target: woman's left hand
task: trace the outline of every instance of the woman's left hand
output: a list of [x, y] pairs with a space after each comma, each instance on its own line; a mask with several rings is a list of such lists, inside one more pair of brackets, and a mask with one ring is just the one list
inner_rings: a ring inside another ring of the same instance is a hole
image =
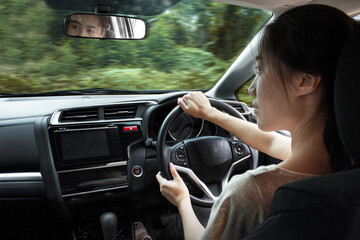
[[173, 180], [166, 180], [166, 179], [162, 177], [160, 171], [156, 176], [157, 180], [159, 183], [160, 187], [160, 191], [164, 197], [168, 199], [172, 204], [179, 208], [182, 204], [182, 203], [186, 201], [190, 201], [189, 192], [184, 182], [180, 176], [179, 175], [172, 163], [170, 163], [170, 171], [173, 177]]

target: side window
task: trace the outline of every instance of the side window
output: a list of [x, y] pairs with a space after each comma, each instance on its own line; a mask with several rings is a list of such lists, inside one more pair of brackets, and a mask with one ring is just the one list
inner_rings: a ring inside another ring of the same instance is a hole
[[352, 16], [355, 20], [359, 22], [360, 20], [360, 13], [356, 13], [358, 14], [352, 15]]
[[252, 103], [253, 97], [248, 94], [248, 89], [253, 81], [255, 77], [255, 75], [253, 75], [248, 81], [237, 89], [236, 88], [235, 95], [236, 99], [241, 102], [243, 102], [247, 104], [247, 106], [251, 107]]

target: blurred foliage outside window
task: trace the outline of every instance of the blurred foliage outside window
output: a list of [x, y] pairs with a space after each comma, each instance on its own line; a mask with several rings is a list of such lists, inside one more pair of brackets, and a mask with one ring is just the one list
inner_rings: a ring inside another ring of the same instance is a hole
[[270, 17], [270, 12], [211, 2], [204, 0], [186, 0], [178, 4], [173, 8], [160, 15], [151, 17], [143, 17], [150, 22], [150, 34], [147, 39], [139, 41], [124, 41], [71, 38], [63, 34], [63, 25], [64, 17], [71, 12], [57, 11], [50, 8], [41, 0], [5, 0], [0, 2], [1, 13], [0, 18], [0, 92], [7, 93], [38, 93], [63, 90], [93, 88], [101, 88], [131, 90], [175, 90], [208, 89], [214, 85], [253, 37]]
[[252, 103], [253, 97], [248, 94], [248, 90], [255, 77], [255, 75], [254, 75], [244, 84], [238, 88], [235, 92], [235, 96], [237, 100], [245, 103], [249, 106], [252, 106]]

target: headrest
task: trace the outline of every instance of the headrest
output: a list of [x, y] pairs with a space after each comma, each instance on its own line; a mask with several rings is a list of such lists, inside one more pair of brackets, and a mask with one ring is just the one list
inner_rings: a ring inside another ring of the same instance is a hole
[[360, 162], [360, 26], [359, 23], [351, 33], [350, 33], [341, 53], [338, 63], [335, 84], [335, 116], [339, 132], [340, 138], [347, 152], [356, 162]]

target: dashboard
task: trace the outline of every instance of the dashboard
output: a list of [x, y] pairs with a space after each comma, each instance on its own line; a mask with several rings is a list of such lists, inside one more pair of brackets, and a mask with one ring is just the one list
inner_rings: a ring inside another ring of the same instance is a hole
[[[73, 206], [94, 199], [99, 201], [113, 196], [118, 199], [127, 198], [146, 191], [147, 187], [155, 182], [155, 176], [159, 170], [156, 157], [156, 142], [161, 125], [166, 117], [177, 105], [177, 98], [183, 95], [187, 92], [174, 92], [164, 94], [148, 95], [82, 96], [15, 98], [4, 98], [0, 100], [0, 111], [3, 113], [0, 118], [0, 203], [10, 199], [44, 198], [53, 202], [66, 211]], [[200, 136], [218, 136], [229, 138], [231, 134], [225, 130], [209, 122], [194, 118], [182, 112], [176, 118], [168, 130], [167, 143], [172, 144], [187, 139]], [[245, 104], [237, 101], [225, 101], [242, 113], [246, 117], [250, 117], [250, 112]]]

